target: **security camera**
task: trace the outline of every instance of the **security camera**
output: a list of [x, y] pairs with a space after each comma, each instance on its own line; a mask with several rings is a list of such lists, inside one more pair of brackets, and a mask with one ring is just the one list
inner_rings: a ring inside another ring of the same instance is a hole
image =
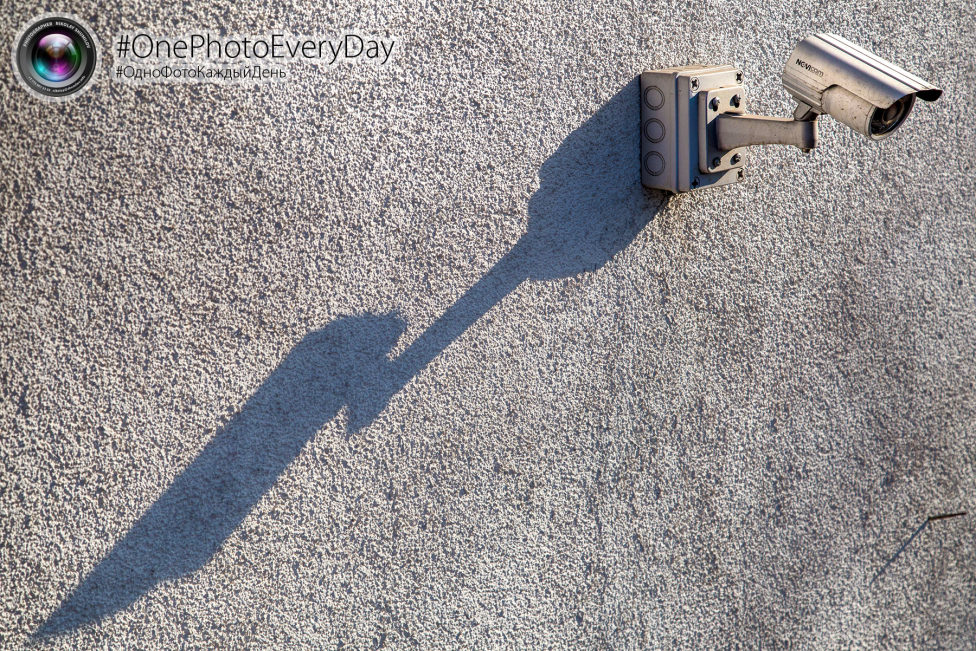
[[641, 155], [642, 183], [648, 187], [680, 192], [742, 181], [748, 148], [759, 144], [793, 144], [807, 153], [818, 145], [817, 116], [827, 114], [874, 141], [888, 137], [904, 122], [914, 106], [916, 96], [930, 102], [941, 96], [941, 89], [841, 37], [830, 34], [808, 36], [797, 44], [786, 64], [782, 78], [785, 88], [799, 103], [792, 119], [747, 114], [742, 71], [732, 66], [687, 66], [648, 71], [641, 74]]
[[839, 36], [825, 33], [808, 37], [799, 42], [792, 52], [783, 72], [782, 80], [786, 89], [799, 103], [795, 117], [802, 120], [826, 113], [874, 141], [889, 137], [904, 121], [912, 109], [916, 96], [927, 101], [935, 101], [943, 91], [916, 76]]

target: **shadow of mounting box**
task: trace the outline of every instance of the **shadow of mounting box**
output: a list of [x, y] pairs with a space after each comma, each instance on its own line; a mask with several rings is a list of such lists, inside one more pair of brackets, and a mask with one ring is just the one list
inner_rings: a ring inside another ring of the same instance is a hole
[[716, 150], [713, 117], [718, 111], [708, 111], [709, 104], [722, 107], [722, 113], [744, 113], [745, 97], [741, 71], [733, 66], [684, 66], [642, 72], [641, 77], [641, 177], [643, 186], [674, 192], [683, 192], [699, 188], [719, 186], [741, 181], [747, 148], [743, 147], [726, 151]]

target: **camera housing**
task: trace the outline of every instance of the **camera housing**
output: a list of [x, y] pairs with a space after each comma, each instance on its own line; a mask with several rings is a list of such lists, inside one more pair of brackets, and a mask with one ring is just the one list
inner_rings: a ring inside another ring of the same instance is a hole
[[800, 104], [794, 117], [802, 120], [809, 113], [816, 115], [826, 113], [874, 141], [889, 137], [905, 120], [913, 108], [916, 97], [928, 101], [934, 101], [940, 97], [942, 90], [901, 68], [835, 34], [823, 33], [804, 38], [794, 48], [784, 68], [782, 79], [784, 87]]
[[747, 147], [766, 144], [792, 145], [807, 153], [818, 145], [818, 116], [826, 113], [875, 142], [888, 137], [904, 123], [918, 98], [932, 102], [941, 96], [941, 89], [841, 37], [830, 34], [817, 34], [803, 39], [794, 47], [781, 77], [786, 90], [799, 102], [792, 118], [746, 114], [747, 96], [742, 70], [728, 65], [695, 65], [644, 71], [641, 75], [641, 177], [644, 186], [678, 193], [743, 181]]

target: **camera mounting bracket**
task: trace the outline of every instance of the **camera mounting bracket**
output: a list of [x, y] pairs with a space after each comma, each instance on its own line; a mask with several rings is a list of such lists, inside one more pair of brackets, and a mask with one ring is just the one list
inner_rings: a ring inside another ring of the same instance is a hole
[[807, 152], [817, 145], [816, 113], [806, 112], [793, 118], [779, 118], [745, 114], [746, 99], [741, 70], [729, 65], [717, 66], [685, 66], [642, 72], [641, 80], [641, 182], [648, 187], [678, 192], [739, 182], [744, 178], [743, 168], [749, 146], [767, 144], [795, 145]]

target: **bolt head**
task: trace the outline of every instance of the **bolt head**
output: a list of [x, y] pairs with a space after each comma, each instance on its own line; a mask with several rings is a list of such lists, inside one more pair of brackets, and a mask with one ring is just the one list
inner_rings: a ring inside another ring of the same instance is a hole
[[743, 79], [743, 74], [741, 71], [737, 71], [736, 74], [736, 82], [741, 83]]
[[719, 157], [715, 157], [712, 161], [712, 167], [718, 167], [721, 163], [721, 158]]
[[732, 164], [735, 165], [741, 162], [741, 155], [737, 153], [732, 156], [731, 161]]
[[718, 97], [711, 99], [710, 106], [713, 111], [717, 111], [719, 109], [720, 103]]
[[699, 87], [699, 79], [697, 78], [692, 78], [691, 81], [691, 88], [696, 91]]
[[732, 106], [737, 108], [740, 106], [741, 102], [741, 97], [737, 94], [732, 97], [730, 102]]

